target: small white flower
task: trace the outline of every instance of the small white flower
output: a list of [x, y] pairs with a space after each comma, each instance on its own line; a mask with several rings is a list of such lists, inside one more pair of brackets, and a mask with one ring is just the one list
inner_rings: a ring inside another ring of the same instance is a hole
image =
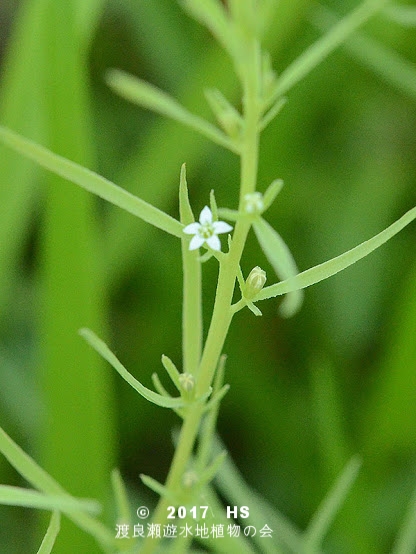
[[194, 235], [189, 246], [189, 250], [195, 250], [202, 246], [205, 242], [212, 250], [220, 251], [221, 245], [218, 234], [226, 233], [232, 230], [232, 226], [222, 221], [213, 221], [213, 216], [209, 207], [205, 206], [201, 212], [199, 219], [199, 223], [195, 222], [188, 225], [182, 231], [187, 234]]

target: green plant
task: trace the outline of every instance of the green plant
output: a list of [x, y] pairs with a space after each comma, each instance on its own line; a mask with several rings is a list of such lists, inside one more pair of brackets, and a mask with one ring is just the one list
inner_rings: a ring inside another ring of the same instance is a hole
[[[285, 295], [280, 305], [280, 314], [285, 317], [293, 316], [300, 307], [304, 289], [341, 271], [367, 255], [391, 238], [416, 217], [415, 207], [386, 229], [369, 240], [331, 260], [299, 273], [290, 251], [277, 231], [263, 218], [263, 214], [274, 202], [283, 185], [282, 180], [274, 180], [262, 195], [257, 189], [260, 134], [283, 108], [286, 94], [330, 53], [361, 25], [384, 6], [385, 2], [368, 0], [363, 3], [302, 54], [279, 76], [274, 73], [269, 54], [261, 47], [261, 37], [274, 5], [274, 1], [230, 0], [225, 8], [218, 0], [186, 0], [184, 4], [187, 10], [210, 30], [231, 59], [242, 90], [241, 112], [216, 89], [207, 91], [207, 100], [220, 126], [214, 125], [191, 113], [164, 92], [121, 71], [113, 70], [107, 74], [107, 83], [122, 96], [140, 105], [185, 124], [239, 157], [241, 170], [237, 209], [217, 207], [214, 191], [197, 218], [189, 200], [185, 166], [181, 168], [179, 194], [180, 221], [86, 168], [28, 140], [4, 127], [0, 127], [0, 139], [7, 145], [49, 171], [120, 207], [181, 241], [183, 276], [183, 321], [182, 368], [178, 369], [166, 355], [161, 361], [178, 393], [175, 397], [168, 393], [158, 376], [153, 374], [154, 392], [135, 379], [93, 331], [83, 328], [79, 333], [143, 397], [159, 406], [173, 409], [183, 421], [168, 477], [163, 485], [148, 476], [142, 476], [143, 482], [161, 497], [153, 516], [154, 523], [163, 526], [168, 523], [169, 506], [184, 506], [188, 511], [184, 523], [191, 521], [190, 507], [210, 506], [215, 514], [203, 513], [210, 525], [228, 520], [211, 483], [216, 475], [221, 492], [239, 505], [250, 504], [251, 518], [247, 522], [255, 528], [272, 522], [277, 532], [272, 543], [255, 538], [256, 546], [244, 537], [227, 537], [220, 543], [211, 537], [206, 542], [212, 550], [253, 552], [256, 547], [266, 552], [318, 552], [326, 532], [355, 478], [360, 464], [356, 457], [351, 460], [303, 534], [249, 489], [242, 481], [214, 434], [220, 402], [229, 388], [224, 382], [223, 346], [231, 323], [236, 313], [247, 307], [257, 316], [261, 315], [258, 303], [262, 300]], [[149, 553], [159, 548], [157, 535], [149, 535], [137, 544], [117, 540], [113, 534], [90, 515], [96, 509], [96, 505], [74, 500], [29, 458], [2, 431], [0, 446], [7, 459], [42, 493], [37, 499], [43, 508], [55, 511], [40, 552], [49, 552], [59, 526], [59, 512], [64, 513], [95, 538], [106, 551], [125, 549]], [[244, 278], [240, 265], [250, 228], [280, 280], [266, 287], [266, 274], [258, 265]], [[212, 316], [205, 341], [202, 326], [202, 270], [208, 261], [218, 263], [218, 280]], [[4, 501], [34, 506], [33, 493], [4, 488]], [[120, 478], [115, 473], [113, 480], [120, 516], [126, 519], [125, 496]], [[184, 552], [190, 550], [193, 536], [185, 536], [175, 538], [173, 552]], [[407, 545], [414, 541], [412, 508], [402, 536], [409, 536]], [[220, 241], [217, 234], [228, 233], [228, 245]], [[207, 252], [200, 256], [199, 248], [203, 246]], [[236, 283], [240, 289], [236, 300]]]

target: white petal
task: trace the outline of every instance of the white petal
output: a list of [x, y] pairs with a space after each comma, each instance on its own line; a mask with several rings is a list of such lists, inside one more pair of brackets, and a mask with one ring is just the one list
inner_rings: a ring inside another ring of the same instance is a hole
[[197, 235], [196, 235], [190, 240], [189, 250], [195, 250], [202, 246], [205, 241], [204, 240], [204, 239]]
[[232, 230], [234, 228], [227, 223], [222, 221], [217, 221], [212, 224], [214, 229], [214, 232], [217, 234], [226, 233]]
[[189, 234], [197, 234], [199, 229], [202, 226], [198, 223], [192, 223], [188, 225], [183, 229], [183, 231], [184, 233]]
[[206, 241], [209, 246], [212, 250], [220, 251], [221, 249], [221, 244], [219, 239], [217, 235], [212, 235], [214, 236], [209, 237]]
[[207, 223], [211, 224], [213, 218], [212, 213], [209, 207], [207, 206], [205, 206], [201, 212], [199, 220], [201, 224], [205, 224]]

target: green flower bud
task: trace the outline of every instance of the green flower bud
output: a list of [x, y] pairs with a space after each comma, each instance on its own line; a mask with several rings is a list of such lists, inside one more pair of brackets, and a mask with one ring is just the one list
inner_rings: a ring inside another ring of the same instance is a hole
[[183, 486], [188, 489], [190, 489], [196, 485], [198, 483], [199, 479], [198, 475], [195, 471], [191, 470], [184, 472], [182, 479]]
[[184, 392], [188, 394], [192, 392], [195, 386], [195, 380], [194, 376], [188, 373], [182, 373], [179, 377], [179, 381], [180, 385]]
[[257, 266], [252, 269], [245, 283], [244, 295], [246, 299], [250, 299], [255, 297], [262, 289], [266, 281], [266, 272]]
[[244, 196], [244, 212], [248, 214], [260, 214], [263, 212], [264, 208], [263, 195], [259, 192], [255, 192], [253, 193], [249, 193]]

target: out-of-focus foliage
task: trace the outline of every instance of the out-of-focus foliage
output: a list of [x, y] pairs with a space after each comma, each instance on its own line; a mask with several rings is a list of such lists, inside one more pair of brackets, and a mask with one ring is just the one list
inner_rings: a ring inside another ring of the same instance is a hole
[[[360, 453], [363, 463], [359, 478], [333, 526], [326, 544], [328, 552], [385, 552], [390, 550], [416, 483], [416, 287], [415, 232], [414, 224], [370, 257], [332, 279], [307, 290], [302, 310], [290, 321], [277, 315], [276, 299], [262, 303], [262, 319], [245, 310], [236, 316], [226, 345], [227, 361], [226, 380], [232, 387], [221, 404], [219, 432], [247, 481], [302, 529], [352, 454]], [[163, 482], [173, 451], [170, 432], [177, 422], [175, 416], [143, 401], [116, 376], [110, 383], [83, 385], [79, 393], [71, 379], [71, 367], [88, 376], [90, 367], [78, 364], [74, 349], [79, 347], [84, 364], [86, 347], [77, 334], [78, 327], [91, 324], [85, 318], [100, 321], [123, 364], [147, 387], [165, 352], [180, 368], [181, 318], [180, 248], [178, 242], [116, 208], [77, 195], [69, 184], [57, 199], [51, 200], [51, 181], [44, 173], [1, 147], [0, 206], [0, 424], [41, 463], [65, 457], [57, 472], [76, 463], [65, 446], [71, 436], [86, 446], [90, 437], [100, 437], [101, 451], [92, 452], [84, 472], [94, 474], [94, 459], [109, 469], [116, 459], [137, 506], [156, 501], [139, 481], [138, 473], [149, 473]], [[74, 49], [53, 49], [57, 26], [45, 24], [44, 15], [49, 0], [1, 3], [0, 16], [12, 34], [3, 34], [0, 99], [1, 121], [14, 129], [87, 165], [133, 193], [176, 216], [180, 166], [186, 161], [190, 198], [196, 214], [205, 204], [213, 187], [219, 207], [237, 208], [238, 164], [236, 157], [185, 128], [128, 104], [108, 89], [104, 78], [107, 68], [122, 68], [168, 91], [192, 112], [211, 118], [203, 89], [216, 87], [231, 99], [239, 96], [230, 64], [213, 39], [171, 0], [153, 2], [80, 0], [69, 2], [76, 17]], [[416, 203], [416, 98], [383, 73], [383, 64], [370, 63], [356, 52], [361, 43], [350, 41], [290, 92], [286, 106], [262, 136], [259, 184], [261, 192], [277, 177], [286, 184], [266, 216], [291, 248], [300, 271], [336, 255], [377, 233]], [[280, 0], [265, 36], [278, 74], [316, 38], [329, 21], [307, 1]], [[379, 15], [360, 34], [403, 59], [416, 84], [415, 30]], [[35, 527], [27, 512], [5, 507], [0, 510], [0, 550], [8, 554], [35, 551]], [[273, 276], [273, 269], [251, 239], [241, 267], [245, 276], [258, 264]], [[205, 323], [212, 307], [216, 267], [212, 260], [204, 266]], [[83, 412], [107, 403], [108, 412], [94, 417], [96, 427], [86, 430], [81, 424]], [[0, 460], [0, 482], [22, 485], [4, 460]], [[354, 7], [355, 2], [326, 1], [325, 6], [339, 15]], [[51, 270], [52, 256], [60, 257], [66, 282]], [[59, 412], [63, 406], [75, 406], [81, 420]], [[52, 412], [58, 420], [54, 434], [47, 425]], [[96, 491], [107, 487], [102, 467]], [[101, 367], [95, 378], [108, 377], [109, 367]], [[47, 340], [56, 346], [54, 356], [48, 355]], [[75, 548], [71, 551], [93, 551], [89, 544]], [[63, 17], [59, 1], [54, 23]], [[92, 299], [83, 319], [77, 316]], [[69, 32], [59, 40], [71, 43]], [[73, 337], [63, 342], [62, 332]], [[45, 358], [50, 366], [45, 379]]]

